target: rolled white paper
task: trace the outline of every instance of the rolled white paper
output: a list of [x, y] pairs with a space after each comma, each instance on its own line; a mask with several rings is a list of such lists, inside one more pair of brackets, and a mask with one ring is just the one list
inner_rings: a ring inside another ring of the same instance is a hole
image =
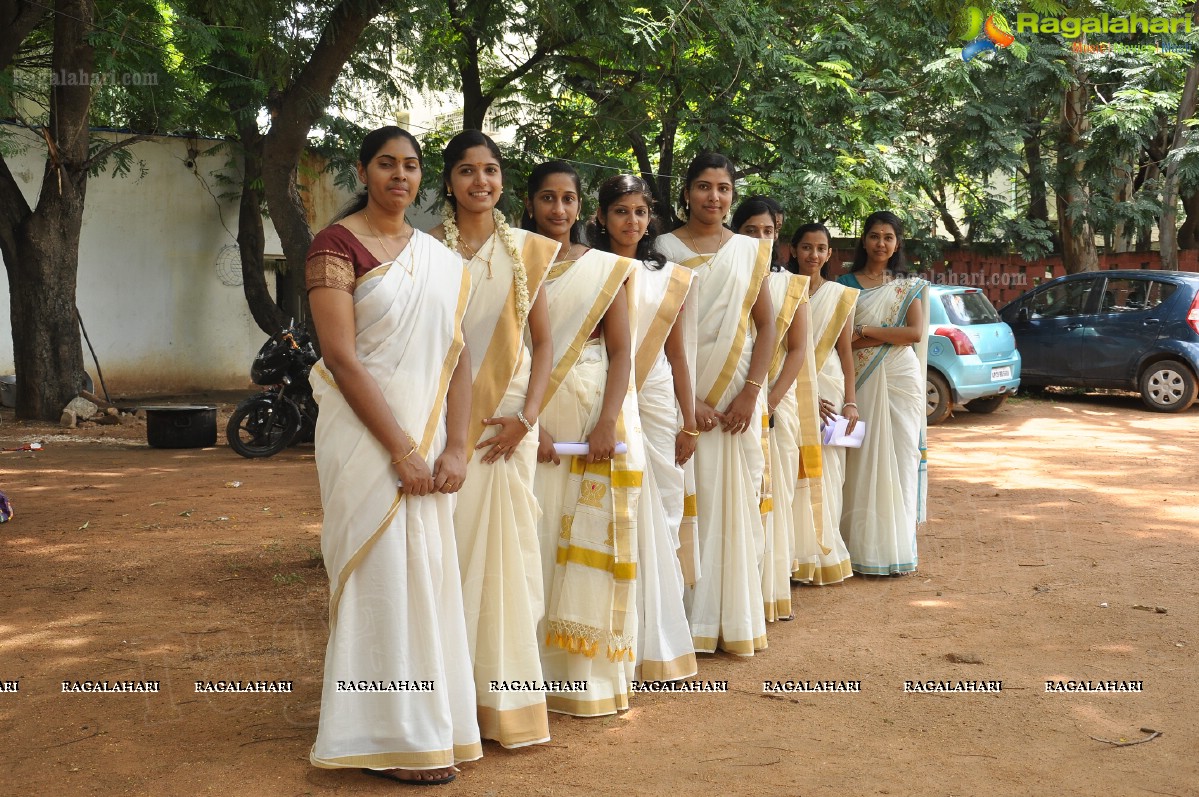
[[[586, 456], [589, 452], [589, 444], [586, 442], [556, 442], [554, 445], [555, 452], [560, 455], [569, 455]], [[623, 442], [617, 442], [614, 450], [616, 454], [623, 454], [627, 452], [627, 445]]]

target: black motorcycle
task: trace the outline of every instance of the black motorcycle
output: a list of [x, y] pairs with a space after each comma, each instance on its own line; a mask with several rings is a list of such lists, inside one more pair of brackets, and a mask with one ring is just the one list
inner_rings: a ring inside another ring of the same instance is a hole
[[295, 443], [313, 440], [318, 410], [308, 377], [312, 366], [318, 359], [310, 335], [291, 321], [285, 329], [270, 338], [257, 353], [251, 368], [251, 378], [255, 384], [267, 386], [264, 391], [242, 401], [232, 414], [226, 428], [228, 443], [238, 454], [248, 458], [269, 457]]

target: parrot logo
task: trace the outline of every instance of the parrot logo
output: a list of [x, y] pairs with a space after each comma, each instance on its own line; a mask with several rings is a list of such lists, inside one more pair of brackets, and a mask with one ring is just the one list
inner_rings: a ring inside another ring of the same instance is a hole
[[969, 6], [963, 9], [959, 22], [963, 31], [961, 37], [969, 42], [962, 50], [962, 61], [967, 61], [984, 52], [998, 48], [1006, 48], [1015, 41], [1009, 25], [1002, 15], [996, 12], [986, 16], [978, 7]]

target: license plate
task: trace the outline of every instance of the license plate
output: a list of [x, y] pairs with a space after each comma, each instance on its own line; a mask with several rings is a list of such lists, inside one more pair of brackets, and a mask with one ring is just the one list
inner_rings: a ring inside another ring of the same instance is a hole
[[1011, 379], [1012, 374], [1012, 370], [1010, 366], [1006, 367], [995, 367], [991, 369], [991, 381], [998, 381]]

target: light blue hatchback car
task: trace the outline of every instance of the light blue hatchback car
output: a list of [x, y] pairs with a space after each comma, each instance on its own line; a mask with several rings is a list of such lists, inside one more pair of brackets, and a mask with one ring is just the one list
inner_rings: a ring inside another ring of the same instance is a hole
[[1011, 328], [1000, 317], [981, 289], [962, 286], [932, 285], [930, 291], [927, 386], [927, 419], [929, 424], [939, 423], [949, 417], [957, 404], [963, 404], [970, 412], [987, 413], [995, 412], [1018, 387], [1020, 379], [1021, 360]]

